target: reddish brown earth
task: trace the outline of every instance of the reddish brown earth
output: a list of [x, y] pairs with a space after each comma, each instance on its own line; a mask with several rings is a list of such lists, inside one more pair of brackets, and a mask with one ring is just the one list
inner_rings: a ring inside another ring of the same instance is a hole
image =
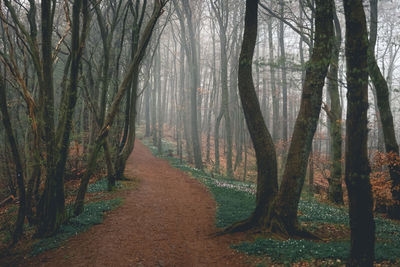
[[172, 266], [246, 266], [251, 262], [248, 258], [229, 248], [230, 244], [235, 243], [243, 239], [243, 235], [233, 235], [218, 237], [213, 235], [217, 230], [215, 226], [215, 218], [216, 204], [207, 190], [204, 186], [181, 171], [171, 167], [166, 160], [155, 158], [141, 142], [137, 142], [134, 151], [128, 161], [126, 172], [126, 177], [134, 177], [140, 180], [139, 189], [128, 191], [122, 206], [108, 214], [102, 224], [93, 227], [86, 232], [72, 238], [61, 247], [27, 260], [21, 266]]

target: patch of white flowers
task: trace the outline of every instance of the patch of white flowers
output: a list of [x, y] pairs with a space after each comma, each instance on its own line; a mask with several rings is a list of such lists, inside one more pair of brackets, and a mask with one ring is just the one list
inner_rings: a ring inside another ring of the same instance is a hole
[[229, 183], [218, 180], [212, 180], [213, 184], [218, 187], [222, 187], [232, 189], [239, 191], [246, 192], [251, 194], [255, 194], [256, 192], [256, 190], [255, 185], [240, 183]]

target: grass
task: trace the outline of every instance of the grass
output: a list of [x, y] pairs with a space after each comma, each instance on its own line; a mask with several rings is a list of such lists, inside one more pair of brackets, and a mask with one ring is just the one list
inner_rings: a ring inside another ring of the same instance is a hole
[[[166, 156], [158, 153], [157, 147], [152, 146], [150, 140], [144, 138], [144, 143], [149, 147], [153, 154], [168, 160], [173, 167], [189, 173], [208, 187], [217, 203], [216, 227], [226, 227], [233, 223], [247, 218], [255, 208], [255, 185], [228, 179], [222, 176], [214, 176], [204, 171], [190, 167], [187, 163], [173, 157]], [[302, 261], [333, 259], [340, 263], [349, 257], [350, 244], [347, 234], [345, 239], [333, 238], [320, 242], [305, 240], [295, 240], [291, 239], [283, 241], [260, 237], [251, 242], [246, 242], [231, 246], [235, 249], [250, 255], [269, 257], [274, 261], [280, 263], [290, 263]], [[319, 202], [312, 198], [308, 197], [300, 200], [299, 207], [300, 212], [299, 221], [313, 231], [324, 225], [338, 229], [345, 229], [349, 232], [349, 221], [347, 209], [334, 206]], [[377, 262], [384, 261], [399, 262], [400, 252], [400, 224], [377, 216], [375, 220], [376, 226], [376, 238], [375, 257]], [[163, 141], [164, 151], [174, 150], [174, 144]]]
[[[73, 217], [65, 224], [61, 226], [58, 232], [54, 235], [48, 238], [41, 239], [33, 244], [31, 255], [33, 256], [41, 253], [48, 250], [58, 247], [69, 238], [81, 232], [88, 230], [91, 226], [102, 223], [104, 214], [107, 211], [114, 209], [123, 203], [121, 198], [117, 198], [110, 200], [106, 200], [90, 203], [86, 205], [83, 212], [79, 216]], [[67, 207], [67, 213], [71, 208], [73, 207]]]
[[[248, 218], [255, 207], [255, 200], [253, 195], [247, 192], [242, 191], [234, 189], [234, 187], [228, 187], [220, 186], [220, 184], [211, 179], [202, 181], [207, 185], [214, 197], [217, 203], [216, 226], [220, 228], [226, 227], [230, 225], [235, 222]], [[227, 181], [223, 184], [229, 184]]]

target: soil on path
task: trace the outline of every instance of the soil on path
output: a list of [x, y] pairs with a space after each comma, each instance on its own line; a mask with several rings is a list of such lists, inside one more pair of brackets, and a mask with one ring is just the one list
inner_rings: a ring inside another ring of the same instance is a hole
[[134, 151], [127, 162], [126, 177], [137, 177], [140, 181], [139, 189], [128, 192], [122, 206], [108, 214], [102, 224], [93, 227], [89, 230], [71, 239], [60, 248], [46, 252], [22, 264], [24, 266], [162, 266], [245, 266], [249, 261], [244, 255], [240, 254], [229, 248], [230, 243], [243, 239], [243, 234], [217, 237], [212, 236], [217, 230], [215, 226], [215, 218], [216, 204], [211, 195], [204, 186], [183, 172], [170, 166], [166, 160], [154, 157], [151, 153], [141, 142], [136, 141]]

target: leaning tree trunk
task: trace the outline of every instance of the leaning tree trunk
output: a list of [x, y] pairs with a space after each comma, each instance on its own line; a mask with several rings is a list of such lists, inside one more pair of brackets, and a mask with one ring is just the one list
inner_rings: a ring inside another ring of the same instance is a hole
[[132, 83], [131, 93], [131, 97], [130, 101], [131, 105], [129, 119], [129, 125], [128, 136], [127, 141], [121, 152], [118, 153], [115, 166], [115, 174], [117, 180], [121, 180], [124, 174], [126, 163], [128, 159], [134, 148], [134, 144], [136, 135], [136, 117], [137, 113], [136, 109], [137, 99], [137, 94], [139, 73], [139, 67], [134, 72]]
[[252, 215], [246, 220], [235, 224], [229, 227], [224, 231], [229, 232], [244, 231], [253, 227], [258, 227], [263, 225], [265, 219], [268, 215], [268, 210], [278, 189], [277, 178], [277, 167], [275, 149], [272, 138], [265, 124], [253, 81], [252, 72], [252, 60], [257, 37], [258, 19], [258, 0], [246, 0], [245, 26], [241, 52], [239, 60], [238, 80], [239, 92], [245, 118], [256, 155], [257, 173], [257, 181], [256, 208]]
[[348, 266], [373, 266], [374, 255], [375, 227], [372, 210], [373, 203], [369, 176], [370, 172], [367, 143], [368, 135], [368, 120], [367, 116], [368, 106], [368, 61], [367, 57], [368, 45], [366, 21], [363, 6], [362, 0], [344, 0], [344, 6], [346, 22], [346, 54], [347, 76], [347, 86], [348, 90], [347, 97], [348, 102], [346, 126], [346, 134], [345, 179], [348, 191], [349, 201], [349, 210], [351, 234], [351, 248]]
[[310, 60], [307, 67], [301, 100], [301, 104], [299, 113], [295, 123], [292, 139], [287, 158], [286, 165], [280, 190], [274, 204], [271, 217], [277, 224], [273, 223], [272, 228], [277, 227], [283, 231], [283, 234], [295, 235], [300, 234], [297, 216], [298, 205], [302, 188], [304, 183], [308, 160], [311, 149], [313, 137], [318, 123], [322, 100], [322, 91], [327, 73], [332, 53], [333, 31], [333, 20], [332, 15], [333, 5], [333, 1], [316, 0], [315, 26], [315, 43]]

